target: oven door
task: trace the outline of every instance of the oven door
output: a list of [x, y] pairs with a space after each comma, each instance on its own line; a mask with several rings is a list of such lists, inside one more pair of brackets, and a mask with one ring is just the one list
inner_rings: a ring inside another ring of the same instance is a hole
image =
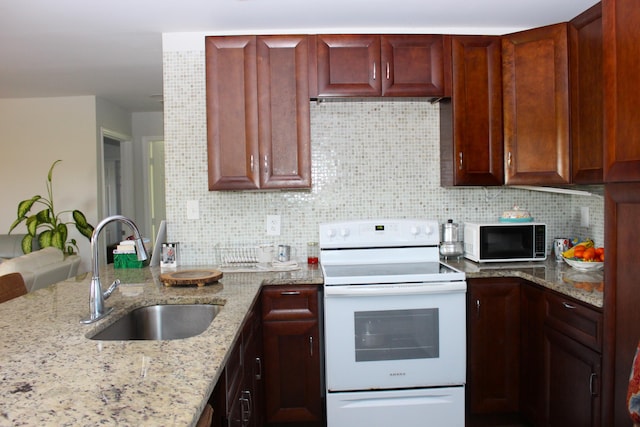
[[465, 302], [466, 282], [461, 282], [379, 285], [325, 286], [325, 331], [327, 388], [329, 392], [356, 390], [386, 389], [454, 385], [465, 384], [466, 364], [466, 310]]

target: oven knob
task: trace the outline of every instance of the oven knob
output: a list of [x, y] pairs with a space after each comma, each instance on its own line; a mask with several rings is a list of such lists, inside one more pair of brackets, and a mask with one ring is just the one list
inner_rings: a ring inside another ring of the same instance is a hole
[[420, 228], [416, 226], [412, 226], [410, 230], [410, 233], [415, 236], [418, 236], [416, 235], [420, 234]]
[[350, 232], [351, 231], [347, 228], [342, 228], [340, 231], [340, 233], [343, 238], [349, 236]]
[[434, 231], [433, 227], [429, 225], [426, 225], [425, 230], [425, 234], [429, 235], [433, 233]]
[[336, 236], [336, 230], [331, 228], [326, 231], [327, 237], [332, 238]]

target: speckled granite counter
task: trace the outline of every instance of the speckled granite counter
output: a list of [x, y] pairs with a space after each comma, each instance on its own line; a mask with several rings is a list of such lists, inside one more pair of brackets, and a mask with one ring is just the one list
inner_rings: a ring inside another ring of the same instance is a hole
[[[125, 283], [106, 302], [116, 310], [105, 319], [92, 325], [82, 325], [78, 321], [89, 314], [89, 275], [79, 276], [0, 305], [0, 426], [32, 425], [79, 426], [112, 425], [143, 426], [189, 426], [195, 424], [225, 364], [228, 351], [233, 345], [248, 310], [259, 293], [261, 284], [272, 285], [295, 283], [322, 283], [321, 271], [304, 269], [290, 272], [225, 274], [219, 283], [203, 287], [166, 287], [158, 281], [159, 269], [146, 268], [137, 270], [106, 270], [101, 278], [104, 288], [117, 276]], [[157, 303], [211, 303], [225, 305], [209, 328], [201, 335], [183, 340], [161, 341], [95, 341], [87, 338], [110, 324], [132, 308]]]
[[587, 303], [599, 308], [603, 308], [603, 271], [585, 272], [576, 270], [563, 262], [559, 263], [554, 260], [549, 260], [542, 262], [487, 263], [477, 263], [462, 259], [458, 261], [450, 260], [443, 261], [453, 267], [465, 272], [467, 278], [498, 277], [519, 277]]

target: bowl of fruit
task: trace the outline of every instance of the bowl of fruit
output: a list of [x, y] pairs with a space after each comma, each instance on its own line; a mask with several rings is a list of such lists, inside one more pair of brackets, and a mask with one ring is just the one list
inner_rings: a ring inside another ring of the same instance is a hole
[[604, 266], [605, 251], [603, 247], [595, 247], [592, 240], [587, 240], [577, 244], [563, 253], [563, 258], [565, 262], [575, 269], [583, 271], [592, 271], [601, 270]]

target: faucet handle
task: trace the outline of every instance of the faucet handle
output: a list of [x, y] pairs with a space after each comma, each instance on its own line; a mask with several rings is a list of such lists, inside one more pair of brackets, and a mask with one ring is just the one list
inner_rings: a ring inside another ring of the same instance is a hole
[[108, 299], [115, 290], [120, 284], [121, 283], [119, 279], [116, 279], [110, 286], [103, 294], [103, 298], [106, 299]]

